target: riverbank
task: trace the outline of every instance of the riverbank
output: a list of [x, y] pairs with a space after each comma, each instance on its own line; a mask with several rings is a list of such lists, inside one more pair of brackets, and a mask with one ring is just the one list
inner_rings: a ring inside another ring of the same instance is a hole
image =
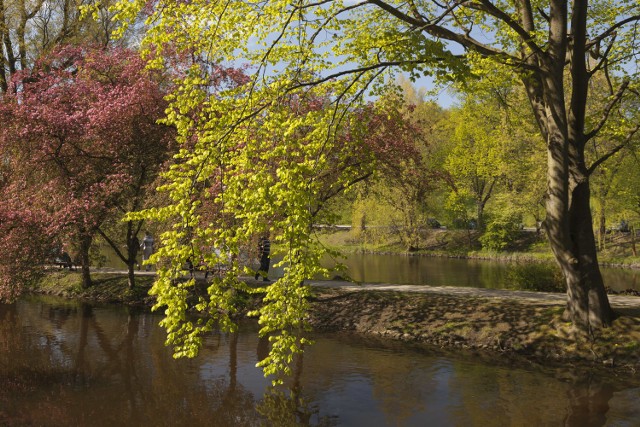
[[331, 331], [349, 331], [417, 343], [425, 343], [443, 348], [479, 352], [490, 358], [553, 367], [560, 366], [610, 370], [615, 375], [635, 375], [640, 368], [640, 307], [615, 307], [622, 315], [614, 321], [612, 327], [594, 333], [592, 337], [578, 331], [562, 319], [565, 298], [532, 301], [512, 295], [506, 290], [501, 297], [487, 297], [438, 293], [421, 294], [392, 291], [353, 291], [337, 289], [324, 289], [317, 294], [312, 313], [312, 324], [317, 329]]
[[[604, 369], [615, 375], [639, 377], [636, 372], [640, 371], [640, 297], [612, 297], [613, 308], [622, 315], [614, 321], [612, 327], [596, 332], [592, 337], [577, 331], [568, 323], [563, 321], [564, 298], [563, 294], [519, 293], [514, 291], [461, 289], [432, 289], [427, 292], [369, 289], [356, 285], [343, 283], [317, 282], [311, 300], [310, 322], [316, 330], [331, 332], [347, 332], [361, 335], [435, 346], [446, 349], [461, 349], [480, 353], [488, 358], [547, 366], [581, 367], [591, 369]], [[81, 289], [78, 273], [54, 272], [35, 288], [34, 292], [81, 299], [90, 302], [138, 305], [150, 308], [154, 299], [147, 294], [153, 280], [152, 276], [138, 276], [136, 289], [128, 290], [126, 277], [115, 274], [94, 274], [95, 286], [86, 290]], [[248, 309], [260, 303], [260, 296], [247, 297]], [[536, 298], [526, 298], [530, 294]]]

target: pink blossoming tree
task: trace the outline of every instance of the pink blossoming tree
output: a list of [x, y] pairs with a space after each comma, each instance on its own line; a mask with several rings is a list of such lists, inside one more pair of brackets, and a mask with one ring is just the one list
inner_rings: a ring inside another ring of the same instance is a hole
[[[45, 256], [59, 239], [70, 241], [75, 248], [77, 260], [81, 266], [84, 288], [92, 285], [89, 270], [89, 250], [96, 235], [101, 235], [129, 267], [130, 286], [133, 286], [137, 235], [143, 223], [129, 221], [122, 236], [115, 236], [109, 232], [123, 227], [104, 227], [122, 217], [125, 212], [143, 207], [147, 191], [171, 153], [172, 130], [156, 121], [164, 115], [165, 104], [163, 97], [166, 84], [161, 75], [147, 71], [136, 53], [125, 49], [102, 49], [85, 47], [62, 47], [37, 62], [32, 69], [16, 74], [9, 90], [0, 103], [0, 116], [4, 125], [0, 135], [0, 154], [2, 161], [3, 179], [0, 187], [3, 202], [0, 206], [1, 228], [11, 228], [12, 233], [0, 235], [0, 246], [4, 253], [16, 255], [0, 260], [4, 270], [2, 286], [11, 297], [25, 284], [20, 278], [36, 274], [47, 261]], [[120, 250], [124, 241], [126, 251]]]

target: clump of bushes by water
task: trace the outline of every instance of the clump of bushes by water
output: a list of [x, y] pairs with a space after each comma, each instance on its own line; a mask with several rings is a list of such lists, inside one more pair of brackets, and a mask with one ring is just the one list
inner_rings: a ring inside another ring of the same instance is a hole
[[565, 281], [562, 272], [556, 265], [544, 263], [532, 263], [530, 264], [514, 264], [507, 273], [508, 287], [513, 289], [537, 291], [542, 292], [565, 292]]
[[484, 233], [480, 238], [483, 249], [494, 251], [501, 251], [505, 249], [518, 238], [522, 225], [522, 215], [518, 212], [509, 211], [496, 216], [489, 221], [487, 225]]

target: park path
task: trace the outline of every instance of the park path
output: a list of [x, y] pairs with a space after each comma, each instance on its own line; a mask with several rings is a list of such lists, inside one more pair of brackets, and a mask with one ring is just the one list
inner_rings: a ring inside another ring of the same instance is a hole
[[[490, 299], [508, 299], [526, 303], [532, 303], [538, 305], [565, 305], [567, 297], [565, 293], [556, 293], [529, 291], [496, 289], [464, 287], [444, 286], [406, 285], [379, 283], [372, 283], [358, 284], [346, 281], [330, 281], [312, 280], [306, 282], [312, 286], [320, 287], [337, 288], [353, 291], [364, 290], [370, 290], [440, 294], [478, 297]], [[609, 295], [609, 300], [613, 308], [618, 308], [640, 310], [640, 296]]]

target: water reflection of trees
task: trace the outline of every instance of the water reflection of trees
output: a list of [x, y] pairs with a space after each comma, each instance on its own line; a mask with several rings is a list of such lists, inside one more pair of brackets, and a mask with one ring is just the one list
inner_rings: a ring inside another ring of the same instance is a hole
[[[271, 426], [332, 426], [337, 425], [337, 417], [321, 416], [319, 408], [304, 397], [301, 380], [303, 369], [304, 353], [296, 354], [291, 377], [286, 379], [285, 387], [270, 387], [264, 394], [261, 401], [257, 404], [256, 409]], [[257, 352], [258, 360], [264, 359], [268, 353], [268, 337], [259, 338]]]
[[[527, 375], [517, 368], [500, 368], [459, 362], [455, 370], [456, 374], [450, 378], [450, 387], [462, 398], [455, 416], [455, 424], [460, 425], [484, 425], [488, 426], [521, 425], [557, 425], [581, 427], [591, 427], [607, 425], [608, 402], [612, 399], [614, 392], [613, 386], [599, 378], [579, 372], [574, 375], [569, 371], [563, 371], [563, 381], [552, 381], [547, 377]], [[524, 400], [522, 396], [531, 396]]]
[[[238, 377], [242, 367], [254, 365], [268, 354], [268, 340], [249, 332], [249, 341], [254, 340], [253, 355], [239, 349], [240, 334], [213, 334], [206, 342], [201, 355], [196, 360], [173, 360], [170, 349], [164, 346], [165, 334], [157, 325], [158, 317], [147, 314], [140, 315], [135, 310], [121, 307], [100, 308], [78, 302], [46, 303], [37, 301], [29, 303], [22, 302], [3, 308], [0, 312], [0, 376], [3, 384], [14, 383], [28, 372], [28, 379], [21, 382], [22, 386], [0, 392], [0, 424], [71, 425], [211, 425], [212, 421], [217, 426], [260, 425], [331, 425], [317, 417], [317, 412], [303, 399], [300, 381], [303, 359], [299, 358], [294, 371], [292, 390], [271, 389], [257, 401], [253, 392], [245, 387]], [[266, 386], [260, 370], [254, 368], [254, 375]], [[243, 341], [245, 351], [249, 344]]]
[[[253, 365], [267, 355], [268, 340], [258, 338], [254, 326], [237, 334], [212, 334], [207, 340], [200, 356], [194, 360], [174, 360], [164, 344], [165, 332], [157, 326], [158, 317], [122, 307], [100, 308], [73, 302], [47, 303], [38, 300], [0, 307], [0, 425], [249, 425], [326, 426], [339, 424], [346, 411], [357, 412], [362, 424], [419, 425], [425, 420], [448, 425], [518, 425], [524, 422], [539, 425], [595, 426], [604, 424], [611, 401], [620, 413], [637, 413], [626, 403], [639, 392], [629, 393], [625, 400], [615, 399], [616, 389], [594, 377], [566, 376], [561, 381], [511, 368], [499, 368], [454, 358], [415, 354], [403, 347], [385, 347], [376, 342], [319, 338], [316, 345], [296, 360], [286, 388], [263, 388], [269, 383]], [[363, 395], [351, 395], [356, 383]]]
[[[0, 355], [0, 375], [4, 384], [18, 380], [26, 369], [32, 376], [9, 397], [0, 391], [0, 420], [28, 424], [45, 425], [208, 425], [215, 419], [217, 425], [249, 425], [257, 423], [259, 416], [255, 411], [253, 395], [237, 382], [237, 336], [207, 342], [208, 356], [215, 356], [227, 345], [228, 362], [227, 369], [207, 383], [199, 377], [198, 361], [174, 361], [164, 343], [164, 332], [157, 327], [157, 318], [148, 315], [140, 316], [127, 309], [101, 309], [82, 304], [61, 306], [33, 305], [19, 303], [1, 311], [0, 334], [2, 346], [11, 348]], [[20, 402], [21, 410], [10, 413], [8, 408], [18, 405], [11, 402]], [[28, 334], [29, 329], [38, 330], [39, 334]]]

